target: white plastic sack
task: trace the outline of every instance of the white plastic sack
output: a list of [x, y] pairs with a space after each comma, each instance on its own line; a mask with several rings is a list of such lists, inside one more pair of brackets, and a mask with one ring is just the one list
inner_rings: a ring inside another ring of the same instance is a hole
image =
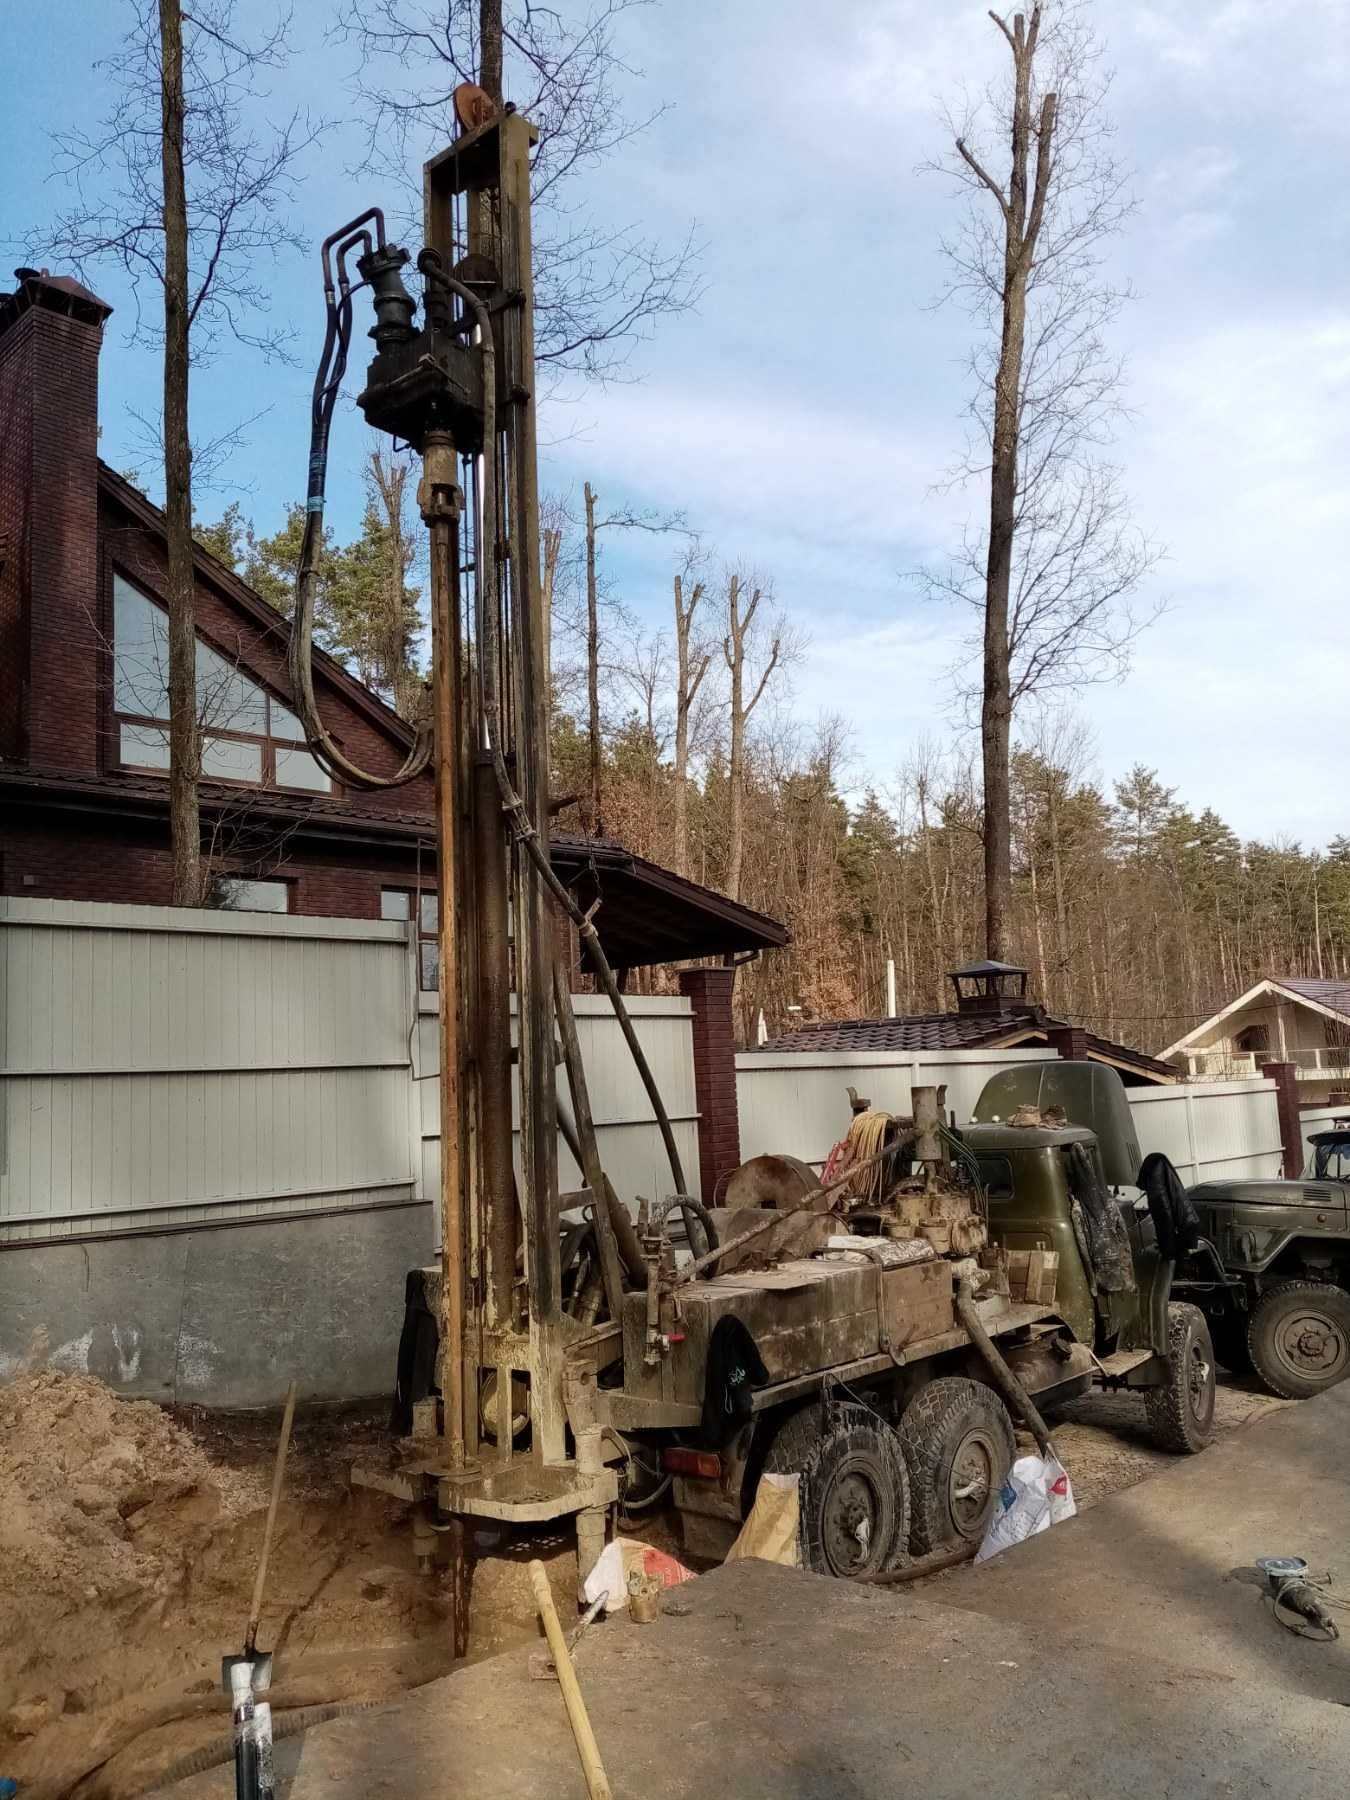
[[1000, 1492], [997, 1508], [975, 1559], [977, 1563], [988, 1559], [1001, 1551], [1074, 1515], [1076, 1507], [1068, 1474], [1056, 1458], [1028, 1455], [1015, 1461]]
[[589, 1606], [605, 1595], [604, 1613], [621, 1609], [628, 1603], [628, 1579], [635, 1572], [658, 1582], [664, 1589], [694, 1578], [693, 1572], [672, 1556], [639, 1540], [618, 1537], [608, 1543], [581, 1585], [582, 1604]]

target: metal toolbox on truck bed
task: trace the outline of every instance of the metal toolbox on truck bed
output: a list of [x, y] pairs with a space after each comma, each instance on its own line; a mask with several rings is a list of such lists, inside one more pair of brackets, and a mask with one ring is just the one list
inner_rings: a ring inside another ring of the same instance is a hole
[[954, 1325], [952, 1267], [946, 1260], [936, 1260], [891, 1268], [816, 1260], [789, 1261], [763, 1272], [740, 1272], [689, 1285], [679, 1292], [676, 1331], [682, 1334], [654, 1364], [646, 1363], [646, 1295], [639, 1292], [626, 1295], [623, 1309], [624, 1393], [631, 1398], [699, 1407], [703, 1401], [710, 1338], [720, 1318], [731, 1315], [747, 1328], [774, 1383], [875, 1355], [881, 1350], [882, 1318], [891, 1347], [898, 1352], [915, 1341], [950, 1331]]

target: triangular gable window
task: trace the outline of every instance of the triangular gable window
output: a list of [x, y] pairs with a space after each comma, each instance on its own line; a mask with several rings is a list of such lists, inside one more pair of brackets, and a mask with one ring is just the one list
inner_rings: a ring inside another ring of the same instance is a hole
[[[197, 709], [202, 732], [202, 776], [207, 779], [328, 793], [333, 784], [305, 746], [304, 731], [297, 716], [248, 675], [198, 638], [196, 649]], [[159, 773], [169, 769], [168, 624], [166, 612], [122, 577], [114, 575], [113, 692], [119, 732], [119, 759], [124, 767]]]

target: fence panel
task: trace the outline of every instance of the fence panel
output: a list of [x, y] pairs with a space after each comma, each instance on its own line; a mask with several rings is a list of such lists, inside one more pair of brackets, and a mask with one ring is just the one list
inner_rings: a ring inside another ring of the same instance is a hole
[[415, 1174], [409, 1093], [411, 1007], [409, 948], [400, 923], [11, 899], [0, 901], [0, 1057], [4, 1092], [0, 1123], [0, 1241], [48, 1241], [79, 1234], [328, 1210], [413, 1197]]
[[1283, 1155], [1275, 1084], [1259, 1079], [1208, 1083], [1180, 1083], [1172, 1086], [1130, 1089], [1129, 1098], [1143, 1154], [1161, 1150], [1174, 1163], [1184, 1183], [1249, 1178], [1276, 1178], [1281, 1174]]
[[985, 1082], [1001, 1068], [1056, 1059], [1053, 1052], [1043, 1049], [952, 1052], [942, 1056], [871, 1052], [741, 1052], [736, 1060], [742, 1155], [747, 1158], [764, 1153], [789, 1154], [818, 1167], [847, 1129], [850, 1114], [846, 1088], [851, 1084], [878, 1109], [908, 1115], [914, 1085], [946, 1086], [946, 1106], [961, 1123], [968, 1120]]
[[[968, 1120], [983, 1085], [998, 1069], [1055, 1059], [1049, 1050], [954, 1052], [940, 1058], [877, 1052], [742, 1053], [736, 1058], [743, 1156], [778, 1151], [819, 1166], [848, 1124], [847, 1085], [853, 1085], [877, 1107], [902, 1115], [909, 1112], [913, 1085], [946, 1085], [948, 1107], [960, 1122]], [[1283, 1159], [1274, 1083], [1248, 1080], [1127, 1089], [1143, 1154], [1159, 1150], [1171, 1158], [1184, 1182], [1279, 1175]]]
[[[636, 1196], [663, 1197], [673, 1191], [669, 1165], [655, 1117], [606, 996], [577, 994], [573, 1001], [602, 1162], [619, 1195], [631, 1204]], [[630, 996], [627, 1007], [670, 1117], [689, 1192], [699, 1198], [698, 1116], [694, 1087], [691, 1002], [682, 996]], [[421, 996], [414, 1072], [420, 1097], [422, 1191], [430, 1197], [438, 1192], [440, 1146], [439, 1141], [438, 1024], [435, 995]], [[564, 1190], [583, 1186], [583, 1178], [563, 1143], [559, 1142], [559, 1183]], [[513, 1079], [513, 1112], [519, 1173], [519, 1095]], [[567, 1096], [565, 1073], [558, 1067], [559, 1092]]]

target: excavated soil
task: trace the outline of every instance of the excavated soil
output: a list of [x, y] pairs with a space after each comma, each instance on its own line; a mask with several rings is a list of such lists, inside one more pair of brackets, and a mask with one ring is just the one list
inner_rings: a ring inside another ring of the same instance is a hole
[[[0, 1389], [0, 1774], [19, 1779], [24, 1800], [67, 1794], [125, 1800], [197, 1745], [229, 1732], [228, 1708], [220, 1689], [220, 1658], [241, 1649], [265, 1514], [277, 1422], [198, 1421], [198, 1431], [184, 1430], [154, 1403], [123, 1400], [94, 1378], [42, 1369]], [[417, 1573], [407, 1506], [348, 1486], [350, 1462], [388, 1449], [378, 1420], [319, 1418], [297, 1420], [258, 1642], [275, 1653], [274, 1688], [304, 1704], [376, 1699], [443, 1674], [453, 1659], [445, 1582]], [[524, 1564], [532, 1554], [546, 1557], [560, 1603], [575, 1604], [575, 1552], [553, 1537], [520, 1545], [475, 1565], [470, 1655], [473, 1660], [539, 1634]], [[184, 1711], [142, 1735], [135, 1726]]]

